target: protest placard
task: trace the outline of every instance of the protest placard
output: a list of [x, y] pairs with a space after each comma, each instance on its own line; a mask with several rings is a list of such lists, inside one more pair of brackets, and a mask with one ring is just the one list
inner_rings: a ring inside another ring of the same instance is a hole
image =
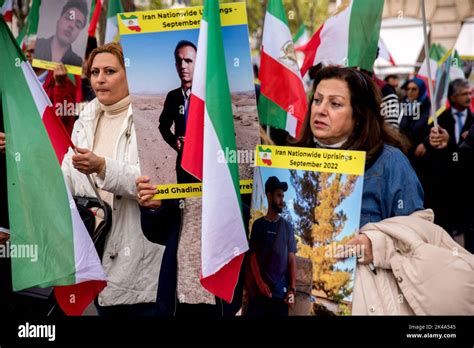
[[[313, 267], [297, 271], [296, 292], [299, 314], [334, 315], [351, 315], [352, 295], [356, 265], [356, 258], [363, 257], [363, 251], [348, 245], [347, 242], [355, 236], [359, 228], [360, 219], [365, 159], [365, 152], [357, 151], [302, 148], [258, 145], [257, 149], [250, 226], [250, 254], [255, 253], [261, 276], [272, 292], [272, 298], [284, 299], [290, 288], [290, 276], [288, 262], [290, 251], [310, 260]], [[257, 298], [261, 289], [252, 273], [247, 283], [244, 302], [248, 304], [249, 316], [254, 313], [252, 298]]]
[[[124, 54], [130, 93], [132, 98], [133, 116], [137, 134], [140, 162], [142, 174], [150, 176], [153, 183], [158, 185], [156, 198], [177, 198], [202, 196], [200, 182], [181, 167], [182, 152], [185, 140], [185, 133], [197, 51], [197, 43], [202, 12], [202, 7], [173, 9], [118, 14], [119, 27]], [[259, 141], [259, 127], [248, 36], [246, 8], [245, 3], [221, 4], [222, 30], [226, 60], [221, 63], [226, 65], [232, 101], [237, 148], [237, 153], [225, 151], [216, 154], [217, 158], [223, 161], [239, 163], [239, 171], [243, 186], [250, 186], [253, 173], [254, 147]]]
[[43, 0], [40, 5], [38, 30], [33, 62], [32, 66], [49, 70], [54, 70], [59, 63], [63, 63], [69, 73], [76, 75], [81, 75], [83, 63], [86, 51], [88, 32], [87, 30], [90, 16], [91, 0]]

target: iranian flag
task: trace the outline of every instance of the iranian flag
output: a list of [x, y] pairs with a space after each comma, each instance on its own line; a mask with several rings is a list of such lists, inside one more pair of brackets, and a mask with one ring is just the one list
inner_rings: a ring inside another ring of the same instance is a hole
[[258, 108], [259, 117], [262, 124], [285, 130], [293, 137], [298, 136], [307, 111], [307, 105], [306, 96], [295, 53], [294, 46], [284, 8], [281, 0], [269, 1], [265, 17], [259, 76], [261, 83], [261, 94], [259, 99]]
[[0, 14], [2, 14], [6, 22], [12, 22], [12, 8], [13, 0], [0, 0]]
[[103, 43], [118, 42], [119, 40], [119, 32], [118, 27], [117, 14], [125, 12], [122, 5], [121, 0], [109, 0], [107, 12], [106, 32], [105, 37], [105, 42]]
[[428, 60], [425, 58], [418, 72], [417, 76], [422, 79], [425, 83], [427, 87], [428, 91], [428, 95], [430, 96], [428, 85], [429, 78], [428, 77], [428, 66], [429, 64], [433, 85], [433, 89], [435, 85], [438, 63], [447, 51], [440, 44], [435, 43], [430, 47]]
[[303, 77], [309, 69], [309, 68], [319, 63], [346, 66], [356, 66], [369, 71], [373, 71], [373, 64], [376, 57], [377, 49], [379, 38], [384, 0], [350, 0], [343, 1], [336, 11], [317, 31], [306, 45], [300, 49], [305, 53], [305, 59], [301, 71]]
[[69, 315], [80, 315], [83, 311], [106, 285], [106, 277], [92, 241], [80, 217], [60, 167], [61, 160], [71, 143], [62, 124], [55, 114], [50, 102], [31, 67], [26, 60], [3, 19], [0, 18], [0, 61], [4, 64], [0, 78], [0, 90], [7, 143], [6, 161], [7, 165], [8, 199], [12, 249], [36, 250], [36, 257], [12, 258], [12, 279], [14, 292], [34, 287], [44, 288], [54, 286], [57, 300], [64, 312]]
[[[430, 47], [429, 54], [429, 58], [424, 60], [418, 72], [417, 76], [423, 80], [428, 87], [428, 65], [429, 63], [433, 87], [435, 89], [436, 81], [436, 76], [439, 75], [438, 72], [440, 62], [447, 52], [447, 49], [439, 44], [435, 43]], [[462, 68], [463, 67], [463, 63], [457, 51], [455, 49], [452, 58], [452, 62], [449, 75], [451, 81], [455, 79], [461, 78], [465, 78]], [[429, 88], [428, 90], [428, 95], [430, 96]]]
[[238, 163], [218, 163], [218, 152], [227, 150], [236, 151], [236, 144], [230, 93], [226, 67], [220, 19], [219, 4], [218, 0], [206, 0], [204, 4], [204, 12], [200, 28], [197, 50], [196, 65], [193, 80], [193, 86], [189, 109], [182, 166], [196, 177], [202, 180], [202, 186], [201, 283], [204, 288], [218, 297], [231, 302], [238, 279], [244, 255], [248, 248], [241, 208]]
[[379, 57], [382, 58], [391, 63], [392, 66], [396, 66], [395, 62], [393, 58], [385, 44], [381, 37], [379, 38], [378, 49]]
[[293, 37], [293, 41], [295, 46], [295, 48], [301, 46], [306, 45], [310, 38], [310, 35], [305, 25], [303, 24], [301, 24], [297, 32]]
[[89, 21], [88, 36], [91, 37], [95, 37], [97, 25], [99, 20], [101, 11], [102, 9], [102, 5], [101, 0], [94, 0], [91, 7], [91, 13]]
[[123, 24], [124, 25], [130, 30], [134, 31], [139, 32], [141, 31], [141, 27], [139, 26], [138, 17], [134, 15], [126, 16], [122, 14], [121, 13], [120, 17]]

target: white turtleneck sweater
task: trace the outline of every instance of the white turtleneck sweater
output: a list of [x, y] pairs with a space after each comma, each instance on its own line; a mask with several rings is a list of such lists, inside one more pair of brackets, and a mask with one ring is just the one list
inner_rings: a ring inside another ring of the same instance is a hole
[[[97, 155], [102, 157], [113, 158], [115, 157], [115, 147], [122, 128], [127, 115], [131, 100], [129, 95], [127, 96], [113, 105], [106, 105], [99, 103], [102, 111], [99, 115], [99, 119], [95, 130], [93, 147], [92, 151]], [[109, 204], [113, 209], [113, 194], [106, 191], [100, 190], [101, 198]], [[106, 169], [105, 167], [100, 174], [101, 177], [105, 177]]]

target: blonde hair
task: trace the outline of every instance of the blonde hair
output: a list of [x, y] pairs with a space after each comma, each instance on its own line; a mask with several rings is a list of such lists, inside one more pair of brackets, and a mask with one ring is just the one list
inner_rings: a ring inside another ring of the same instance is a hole
[[103, 53], [108, 53], [114, 55], [118, 60], [123, 69], [125, 70], [125, 66], [124, 59], [123, 50], [120, 44], [115, 42], [112, 42], [93, 49], [90, 55], [87, 64], [86, 76], [90, 79], [92, 65], [96, 55]]

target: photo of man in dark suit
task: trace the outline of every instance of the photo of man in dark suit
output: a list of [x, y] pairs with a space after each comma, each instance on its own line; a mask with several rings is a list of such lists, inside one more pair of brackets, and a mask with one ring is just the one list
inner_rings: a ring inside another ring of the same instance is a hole
[[[191, 92], [196, 56], [197, 50], [195, 45], [191, 41], [183, 40], [178, 42], [174, 52], [176, 70], [181, 81], [181, 86], [171, 91], [167, 94], [159, 121], [159, 130], [165, 141], [177, 152], [176, 169], [177, 183], [192, 183], [199, 182], [196, 178], [184, 170], [181, 166], [182, 153], [186, 130], [187, 114]], [[174, 124], [174, 133], [170, 130]]]
[[48, 38], [39, 38], [36, 43], [35, 54], [35, 58], [46, 61], [61, 62], [67, 65], [78, 66], [82, 66], [83, 59], [72, 50], [72, 45], [84, 29], [87, 23], [88, 13], [88, 6], [86, 0], [69, 0], [63, 7], [59, 18], [56, 23], [56, 34]]

